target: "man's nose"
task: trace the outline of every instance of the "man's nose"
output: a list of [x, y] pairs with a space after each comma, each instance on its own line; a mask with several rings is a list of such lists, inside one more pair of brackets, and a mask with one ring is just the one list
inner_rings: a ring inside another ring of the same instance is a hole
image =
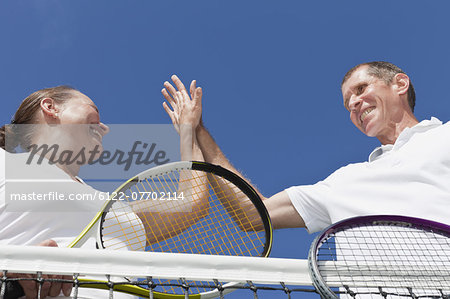
[[349, 101], [349, 105], [348, 106], [350, 111], [354, 111], [358, 109], [361, 105], [362, 101], [361, 97], [357, 96], [352, 96]]

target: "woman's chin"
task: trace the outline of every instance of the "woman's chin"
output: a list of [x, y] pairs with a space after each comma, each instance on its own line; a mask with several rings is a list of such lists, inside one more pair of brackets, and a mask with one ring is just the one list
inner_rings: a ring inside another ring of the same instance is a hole
[[101, 156], [104, 150], [102, 144], [96, 144], [95, 146], [91, 147], [91, 148], [88, 153], [89, 155], [89, 161], [87, 162], [91, 163], [99, 159]]

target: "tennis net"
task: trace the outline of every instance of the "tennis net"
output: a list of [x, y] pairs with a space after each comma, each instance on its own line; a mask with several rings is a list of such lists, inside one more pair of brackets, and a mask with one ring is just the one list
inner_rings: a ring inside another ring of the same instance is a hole
[[[150, 252], [141, 252], [62, 248], [31, 246], [0, 246], [0, 298], [15, 298], [12, 294], [20, 280], [34, 281], [40, 291], [45, 282], [69, 283], [73, 285], [71, 298], [86, 298], [84, 294], [102, 289], [103, 298], [119, 298], [123, 292], [146, 298], [201, 298], [218, 298], [222, 298], [237, 289], [245, 290], [245, 297], [261, 298], [261, 294], [277, 292], [277, 297], [291, 298], [293, 294], [303, 292], [298, 296], [303, 298], [304, 292], [315, 292], [309, 275], [307, 260], [272, 258], [223, 256]], [[15, 273], [26, 273], [32, 275], [19, 275]], [[53, 275], [64, 275], [57, 278]], [[270, 299], [276, 296], [268, 295]], [[99, 298], [96, 294], [93, 298]]]

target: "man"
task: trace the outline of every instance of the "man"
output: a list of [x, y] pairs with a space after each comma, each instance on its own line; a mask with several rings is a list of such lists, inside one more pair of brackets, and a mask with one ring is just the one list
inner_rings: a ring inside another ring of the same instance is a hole
[[[336, 171], [324, 180], [313, 185], [292, 187], [278, 193], [269, 198], [262, 197], [271, 218], [274, 228], [305, 227], [311, 232], [316, 232], [340, 220], [355, 216], [382, 214], [393, 214], [424, 218], [450, 224], [450, 123], [443, 124], [435, 118], [418, 123], [413, 113], [415, 98], [414, 89], [408, 76], [398, 66], [385, 62], [371, 62], [358, 65], [350, 70], [345, 76], [341, 86], [345, 106], [349, 111], [351, 120], [357, 128], [369, 137], [377, 137], [382, 144], [370, 154], [368, 162], [350, 164]], [[169, 83], [165, 81], [162, 93], [173, 109], [164, 102], [164, 107], [174, 123], [190, 124], [194, 129], [197, 142], [207, 162], [220, 165], [238, 173], [224, 155], [201, 121], [201, 89], [196, 87], [195, 80], [191, 85], [192, 100], [181, 81], [174, 75], [172, 79], [178, 91]], [[179, 100], [175, 99], [176, 92], [183, 97]]]

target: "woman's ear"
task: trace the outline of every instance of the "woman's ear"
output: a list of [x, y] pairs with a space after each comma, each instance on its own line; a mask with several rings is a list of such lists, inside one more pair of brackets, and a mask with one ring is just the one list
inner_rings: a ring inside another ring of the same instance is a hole
[[58, 110], [56, 106], [56, 104], [54, 100], [50, 98], [45, 98], [41, 100], [40, 105], [41, 109], [44, 114], [44, 116], [52, 118], [57, 119], [59, 115], [58, 114]]

